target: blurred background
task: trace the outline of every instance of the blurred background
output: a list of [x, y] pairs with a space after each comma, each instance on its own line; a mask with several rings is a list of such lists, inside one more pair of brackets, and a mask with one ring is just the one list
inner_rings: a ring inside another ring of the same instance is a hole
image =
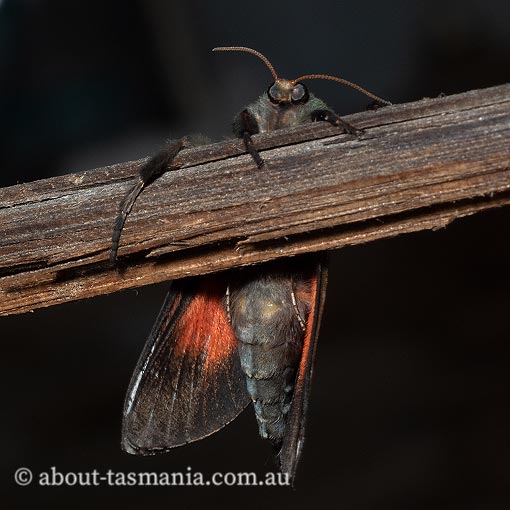
[[[510, 303], [510, 207], [459, 220], [447, 228], [344, 249], [332, 253], [329, 293], [318, 351], [306, 444], [295, 491], [286, 488], [114, 487], [16, 487], [13, 472], [23, 465], [38, 473], [54, 466], [60, 471], [174, 471], [229, 472], [274, 470], [271, 447], [260, 439], [251, 408], [216, 435], [168, 454], [149, 458], [134, 458], [119, 450], [121, 413], [129, 378], [164, 297], [168, 283], [0, 319], [2, 355], [2, 502], [15, 509], [31, 506], [80, 508], [121, 506], [125, 508], [272, 507], [283, 504], [302, 509], [325, 499], [347, 509], [462, 508], [510, 508], [510, 376], [509, 315]], [[166, 139], [199, 132], [217, 140], [229, 134], [233, 115], [265, 90], [272, 79], [268, 71], [253, 55], [210, 53], [217, 45], [247, 45], [264, 52], [282, 76], [290, 78], [310, 72], [340, 75], [396, 103], [502, 84], [510, 80], [510, 4], [506, 1], [468, 0], [461, 2], [352, 1], [278, 2], [126, 0], [122, 2], [25, 0], [0, 0], [0, 183], [5, 186], [144, 157], [158, 150]], [[368, 98], [336, 83], [313, 81], [310, 88], [341, 115], [363, 110]]]

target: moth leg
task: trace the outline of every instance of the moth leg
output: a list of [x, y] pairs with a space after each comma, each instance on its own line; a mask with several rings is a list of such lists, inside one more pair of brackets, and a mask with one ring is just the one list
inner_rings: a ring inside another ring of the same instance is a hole
[[183, 138], [171, 143], [157, 154], [152, 157], [141, 167], [136, 182], [121, 203], [118, 216], [116, 218], [112, 235], [112, 241], [110, 255], [110, 262], [113, 266], [117, 259], [117, 254], [121, 233], [126, 220], [138, 196], [145, 187], [167, 171], [169, 165], [183, 147], [186, 140]]
[[358, 136], [362, 135], [363, 131], [356, 128], [342, 119], [335, 113], [330, 110], [324, 109], [322, 110], [315, 110], [311, 115], [312, 121], [325, 121], [335, 126], [342, 127], [347, 133]]
[[246, 149], [253, 159], [258, 168], [262, 168], [264, 166], [264, 162], [255, 146], [253, 145], [252, 135], [259, 133], [259, 128], [257, 122], [246, 109], [239, 114], [239, 118], [234, 123], [234, 133], [238, 136], [243, 139]]
[[365, 110], [368, 111], [375, 111], [379, 109], [387, 106], [387, 104], [385, 104], [379, 101], [375, 100], [372, 101], [366, 105]]

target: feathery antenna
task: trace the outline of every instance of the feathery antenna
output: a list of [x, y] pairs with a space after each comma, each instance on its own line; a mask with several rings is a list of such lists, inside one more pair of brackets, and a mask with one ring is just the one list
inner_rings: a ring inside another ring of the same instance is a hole
[[[371, 98], [384, 104], [391, 105], [392, 103], [379, 97], [354, 83], [342, 78], [324, 74], [311, 74], [302, 76], [290, 81], [293, 85], [300, 81], [307, 79], [322, 79], [334, 81], [341, 83], [355, 89], [356, 90]], [[256, 50], [246, 47], [229, 46], [231, 47], [216, 47], [211, 51], [240, 51], [250, 53], [255, 55], [261, 59], [264, 62], [271, 72], [275, 80], [278, 81], [278, 77], [274, 68], [268, 59], [261, 53]]]
[[384, 104], [391, 105], [392, 103], [379, 97], [356, 84], [345, 79], [329, 75], [321, 74], [312, 74], [308, 75], [304, 75], [295, 79], [290, 82], [294, 84], [300, 81], [307, 79], [322, 79], [334, 81], [347, 85], [351, 87], [369, 97]]
[[266, 65], [269, 69], [273, 76], [275, 81], [279, 79], [274, 68], [268, 59], [261, 53], [253, 49], [246, 47], [238, 47], [232, 46], [230, 47], [219, 47], [213, 48], [212, 52], [217, 51], [240, 51], [250, 53], [255, 55], [261, 59]]

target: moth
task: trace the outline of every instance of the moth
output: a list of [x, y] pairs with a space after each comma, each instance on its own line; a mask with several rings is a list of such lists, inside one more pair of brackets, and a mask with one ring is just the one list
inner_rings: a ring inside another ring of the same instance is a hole
[[[122, 448], [131, 454], [150, 455], [205, 438], [227, 424], [252, 402], [261, 437], [272, 442], [280, 470], [293, 481], [302, 451], [315, 352], [326, 290], [327, 266], [324, 256], [316, 254], [234, 271], [173, 281], [131, 379], [123, 410]], [[362, 132], [344, 121], [321, 100], [313, 95], [301, 81], [318, 78], [332, 80], [348, 85], [381, 103], [390, 103], [342, 78], [320, 74], [305, 75], [292, 80], [280, 78], [267, 58], [256, 50], [244, 47], [219, 47], [212, 51], [238, 51], [251, 53], [261, 59], [270, 71], [274, 80], [265, 93], [238, 114], [233, 123], [234, 135], [243, 139], [247, 151], [259, 169], [265, 165], [252, 139], [252, 135], [316, 121], [326, 121], [353, 135], [360, 136]], [[142, 166], [135, 183], [121, 204], [113, 231], [110, 261], [115, 264], [121, 233], [126, 219], [141, 191], [165, 171], [183, 146], [183, 139], [171, 143]]]

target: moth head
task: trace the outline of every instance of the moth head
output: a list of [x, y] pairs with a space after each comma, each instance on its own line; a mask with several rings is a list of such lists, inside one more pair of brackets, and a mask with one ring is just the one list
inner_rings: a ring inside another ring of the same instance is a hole
[[391, 102], [385, 100], [373, 94], [354, 83], [338, 77], [322, 74], [311, 74], [301, 76], [293, 80], [289, 80], [278, 78], [276, 71], [268, 59], [261, 53], [256, 50], [245, 47], [235, 47], [216, 47], [211, 51], [240, 51], [253, 54], [260, 58], [267, 66], [274, 78], [274, 83], [268, 88], [267, 93], [268, 97], [271, 102], [279, 105], [298, 104], [302, 104], [307, 102], [309, 98], [309, 93], [305, 85], [301, 81], [307, 79], [323, 79], [335, 81], [349, 86], [377, 101], [384, 104], [391, 104]]
[[304, 84], [299, 82], [295, 83], [289, 80], [279, 78], [268, 88], [267, 93], [268, 97], [271, 102], [279, 105], [298, 104], [303, 104], [307, 102], [309, 98], [309, 94], [308, 90]]

